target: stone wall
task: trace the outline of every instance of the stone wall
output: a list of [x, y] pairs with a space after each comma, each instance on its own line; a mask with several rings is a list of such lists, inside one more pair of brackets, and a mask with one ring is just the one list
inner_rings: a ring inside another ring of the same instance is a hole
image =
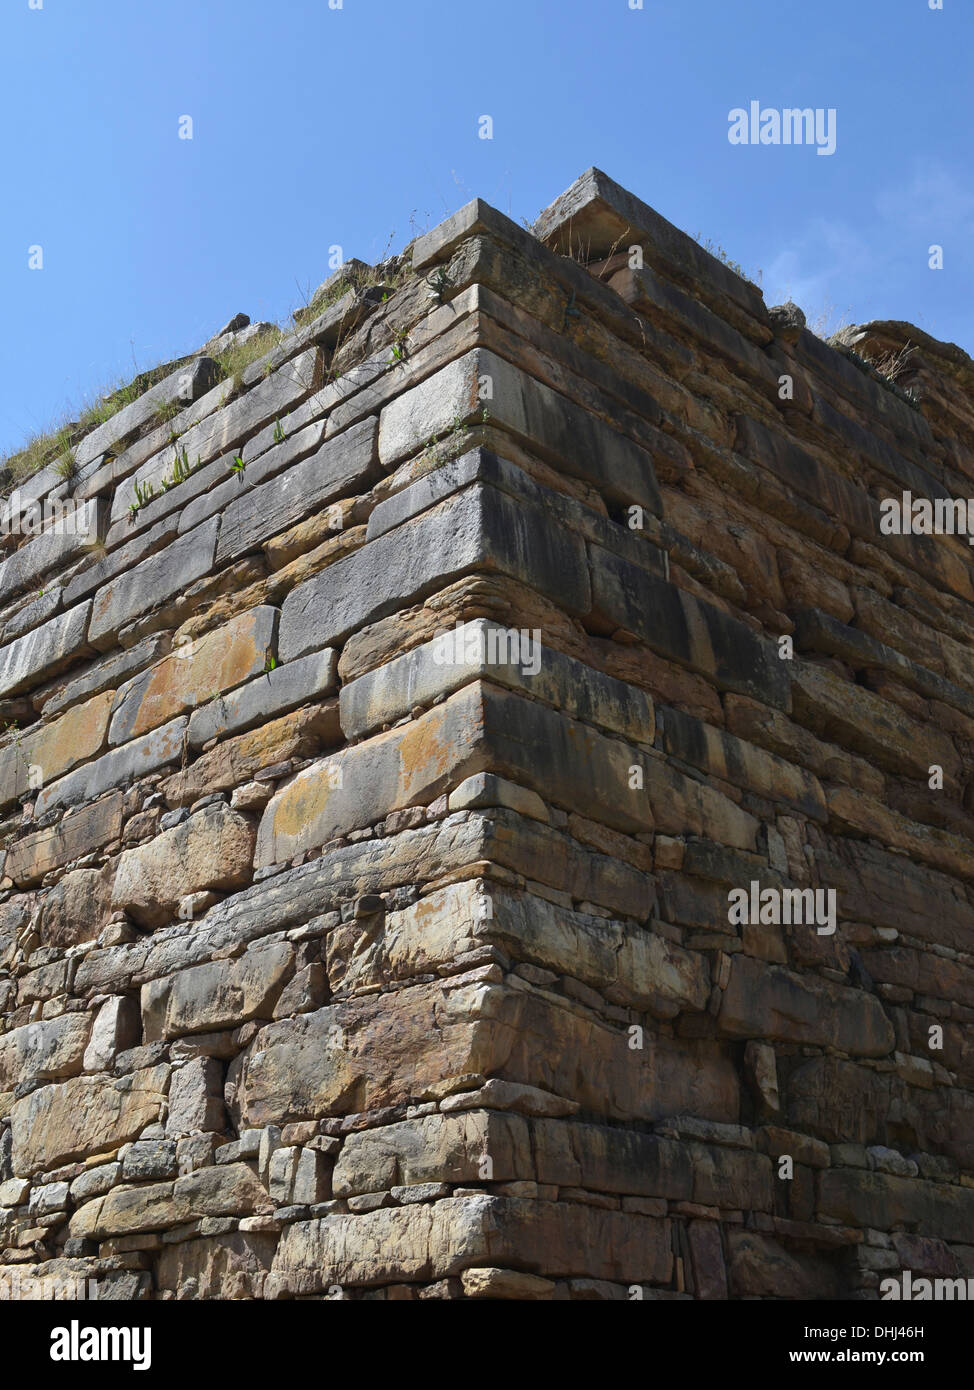
[[[888, 1273], [974, 1275], [974, 956], [972, 559], [966, 536], [885, 533], [883, 499], [965, 497], [974, 484], [973, 364], [961, 351], [899, 323], [866, 324], [832, 346], [811, 335], [794, 305], [769, 310], [758, 289], [594, 169], [525, 230], [476, 200], [363, 281], [353, 266], [336, 273], [320, 312], [237, 378], [220, 381], [206, 349], [78, 443], [72, 463], [22, 483], [20, 501], [89, 503], [87, 533], [10, 534], [0, 573], [0, 793], [5, 847], [0, 912], [0, 1276], [85, 1278], [106, 1298], [874, 1298]], [[901, 352], [896, 373], [869, 363]]]

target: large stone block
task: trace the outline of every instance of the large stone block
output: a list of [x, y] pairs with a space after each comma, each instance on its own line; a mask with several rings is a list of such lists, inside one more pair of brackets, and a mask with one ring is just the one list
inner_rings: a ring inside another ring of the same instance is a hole
[[216, 960], [151, 981], [142, 987], [142, 1013], [146, 1041], [235, 1027], [254, 1018], [270, 1019], [275, 1002], [294, 969], [294, 950], [287, 942], [253, 946], [237, 960]]
[[92, 1024], [92, 1015], [85, 1013], [69, 1013], [56, 1018], [29, 1023], [0, 1036], [0, 1091], [11, 1090], [18, 1084], [61, 1079], [80, 1072]]
[[16, 735], [0, 752], [0, 805], [5, 805], [21, 797], [30, 788], [36, 789], [56, 779], [79, 764], [97, 756], [104, 747], [114, 692], [107, 691], [77, 706], [50, 723]]
[[[494, 944], [510, 957], [580, 980], [615, 1003], [672, 1017], [683, 1009], [703, 1011], [710, 995], [710, 974], [706, 956], [685, 949], [661, 935], [626, 923], [571, 910], [532, 894], [515, 892], [493, 883], [472, 880], [436, 890], [403, 910], [386, 914], [380, 930], [372, 923], [346, 923], [329, 934], [325, 947], [331, 987], [347, 990], [406, 980], [437, 969], [478, 946]], [[490, 915], [482, 909], [489, 902]]]
[[306, 703], [318, 701], [335, 690], [337, 683], [337, 652], [330, 647], [265, 672], [246, 684], [197, 708], [190, 717], [188, 736], [191, 747], [198, 748], [212, 739], [239, 732], [277, 718]]
[[55, 807], [74, 806], [89, 800], [118, 785], [143, 776], [181, 758], [187, 718], [179, 717], [145, 735], [106, 753], [99, 758], [45, 786], [38, 795], [35, 805], [35, 815], [39, 818]]
[[124, 796], [119, 792], [78, 808], [75, 813], [59, 822], [27, 835], [14, 842], [8, 851], [5, 863], [5, 873], [18, 885], [32, 884], [39, 881], [47, 873], [100, 848], [120, 836], [123, 820]]
[[0, 564], [0, 602], [20, 591], [32, 588], [43, 575], [79, 561], [104, 534], [107, 512], [105, 501], [96, 498], [68, 513], [46, 530], [28, 540]]
[[912, 1226], [928, 1237], [952, 1239], [960, 1232], [969, 1232], [974, 1221], [974, 1190], [962, 1186], [915, 1180], [882, 1172], [846, 1168], [822, 1170], [818, 1175], [818, 1210], [820, 1215], [843, 1224], [888, 1230], [892, 1227]]
[[161, 408], [177, 402], [186, 405], [199, 399], [216, 384], [218, 376], [217, 364], [212, 358], [201, 356], [180, 366], [83, 438], [74, 449], [75, 464], [79, 471], [107, 452], [119, 452], [119, 446], [155, 420]]
[[563, 1120], [528, 1117], [499, 1110], [475, 1110], [432, 1115], [347, 1135], [333, 1173], [333, 1192], [336, 1197], [432, 1182], [478, 1183], [488, 1170], [492, 1182], [531, 1181], [598, 1192], [689, 1200], [693, 1191], [693, 1175], [688, 1150], [674, 1141], [631, 1130]]
[[[895, 1033], [876, 996], [811, 976], [804, 976], [755, 958], [739, 954], [733, 958], [729, 982], [723, 996], [718, 1021], [721, 1029], [731, 1036], [835, 1046], [855, 1056], [882, 1057], [893, 1051]], [[813, 925], [803, 929], [814, 932]]]
[[11, 1112], [14, 1170], [19, 1176], [51, 1168], [86, 1155], [113, 1148], [135, 1138], [148, 1125], [158, 1120], [169, 1078], [169, 1066], [161, 1065], [136, 1071], [114, 1080], [103, 1075], [75, 1077], [58, 1084], [46, 1085], [14, 1103]]
[[262, 1296], [265, 1275], [270, 1271], [278, 1239], [277, 1234], [265, 1233], [230, 1232], [217, 1237], [184, 1241], [164, 1246], [155, 1269], [155, 1281], [158, 1289], [170, 1291], [178, 1301], [258, 1299]]
[[65, 874], [49, 891], [41, 902], [40, 931], [43, 942], [49, 946], [68, 947], [95, 939], [107, 923], [112, 911], [111, 897], [112, 875], [110, 866], [99, 869], [76, 869]]
[[251, 820], [221, 802], [207, 807], [143, 845], [124, 851], [119, 860], [111, 901], [145, 926], [161, 925], [170, 920], [181, 897], [205, 889], [231, 890], [250, 881], [255, 833]]
[[79, 1208], [71, 1219], [70, 1228], [72, 1237], [96, 1240], [154, 1230], [162, 1230], [210, 1216], [242, 1216], [269, 1211], [271, 1204], [258, 1178], [246, 1164], [239, 1163], [201, 1169], [170, 1182], [119, 1187]]
[[479, 348], [454, 361], [386, 406], [380, 416], [379, 457], [387, 469], [459, 424], [475, 424], [486, 416], [492, 426], [505, 430], [571, 474], [589, 481], [617, 503], [637, 504], [656, 514], [663, 510], [651, 457], [641, 446], [541, 382], [487, 349]]
[[473, 570], [503, 573], [528, 585], [575, 613], [587, 612], [591, 600], [583, 541], [552, 526], [543, 512], [478, 483], [333, 564], [320, 575], [295, 588], [283, 604], [280, 634], [280, 656], [284, 662], [344, 639], [359, 626], [391, 614]]
[[779, 660], [775, 648], [738, 620], [671, 583], [658, 578], [601, 547], [590, 545], [593, 608], [608, 622], [633, 633], [659, 654], [712, 680], [720, 689], [738, 692], [785, 711], [790, 708], [788, 664]]
[[122, 685], [116, 692], [109, 735], [111, 744], [118, 744], [138, 736], [176, 716], [202, 705], [263, 671], [274, 654], [278, 610], [265, 605], [252, 609], [200, 638], [177, 647], [159, 663]]
[[373, 472], [376, 453], [377, 423], [373, 417], [328, 440], [316, 453], [231, 503], [222, 514], [216, 557], [218, 565], [236, 558], [336, 499], [366, 490]]
[[119, 630], [134, 619], [152, 611], [163, 602], [182, 592], [196, 580], [209, 573], [213, 566], [220, 518], [213, 518], [194, 529], [99, 588], [91, 603], [91, 620], [87, 633], [91, 643], [104, 649], [113, 644]]
[[338, 753], [303, 771], [272, 798], [261, 819], [256, 861], [260, 866], [278, 862], [409, 805], [424, 804], [473, 773], [490, 770], [528, 786], [547, 799], [627, 833], [648, 832], [656, 821], [684, 833], [688, 828], [742, 848], [754, 848], [758, 823], [718, 791], [686, 778], [663, 759], [606, 736], [543, 705], [484, 682], [474, 682], [415, 721]]
[[631, 1047], [629, 1031], [562, 1005], [554, 997], [495, 984], [462, 982], [451, 987], [428, 983], [400, 989], [395, 995], [359, 996], [262, 1029], [246, 1052], [238, 1090], [242, 1125], [256, 1126], [358, 1111], [414, 1100], [440, 1078], [475, 1073], [539, 1087], [607, 1118], [651, 1121], [683, 1111], [720, 1122], [737, 1122], [740, 1101], [737, 1074], [729, 1054], [713, 1043], [644, 1036], [642, 1048]]
[[425, 706], [481, 677], [533, 697], [574, 716], [638, 742], [652, 744], [655, 731], [653, 702], [647, 694], [541, 643], [539, 630], [532, 633], [507, 628], [483, 618], [461, 625], [344, 685], [339, 699], [342, 729], [348, 739], [360, 738], [385, 725], [393, 724], [417, 705]]
[[55, 673], [71, 661], [91, 653], [85, 639], [92, 603], [86, 602], [57, 615], [14, 641], [0, 648], [0, 696], [11, 696]]
[[584, 1276], [630, 1282], [667, 1282], [672, 1266], [668, 1221], [571, 1203], [559, 1204], [484, 1196], [449, 1198], [429, 1205], [377, 1211], [360, 1216], [337, 1215], [287, 1226], [274, 1261], [274, 1274], [282, 1287], [309, 1293], [336, 1284], [349, 1286], [439, 1280], [482, 1265], [543, 1271], [548, 1276]]

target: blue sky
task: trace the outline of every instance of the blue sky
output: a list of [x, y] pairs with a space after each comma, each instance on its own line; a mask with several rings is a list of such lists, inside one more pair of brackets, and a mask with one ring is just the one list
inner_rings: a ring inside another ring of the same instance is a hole
[[[769, 304], [790, 297], [828, 324], [901, 317], [974, 353], [974, 222], [970, 98], [974, 50], [974, 0], [839, 0], [642, 0], [505, 0], [341, 0], [215, 0], [32, 0], [1, 0], [0, 53], [4, 208], [0, 226], [0, 296], [5, 320], [0, 376], [0, 455], [138, 369], [194, 349], [236, 312], [281, 321], [327, 275], [329, 246], [371, 262], [478, 195], [518, 220], [531, 219], [589, 165], [596, 164], [686, 231], [708, 238], [761, 279]], [[835, 108], [836, 152], [820, 157], [813, 146], [730, 145], [728, 112], [756, 100], [769, 107]], [[932, 244], [943, 246], [943, 270], [927, 266]], [[180, 117], [193, 119], [193, 140], [178, 139]], [[27, 268], [32, 246], [43, 248], [43, 270]], [[482, 115], [493, 117], [493, 139], [477, 136]]]

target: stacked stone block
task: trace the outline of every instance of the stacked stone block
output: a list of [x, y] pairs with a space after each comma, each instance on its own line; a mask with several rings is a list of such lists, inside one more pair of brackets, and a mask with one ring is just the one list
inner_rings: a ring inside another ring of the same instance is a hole
[[[0, 1273], [93, 1280], [102, 1298], [873, 1299], [886, 1272], [974, 1276], [974, 895], [974, 658], [970, 657], [974, 569], [964, 537], [883, 534], [879, 504], [888, 495], [965, 496], [974, 478], [970, 359], [925, 336], [912, 374], [928, 410], [865, 370], [610, 180], [593, 169], [543, 214], [532, 235], [478, 200], [412, 244], [396, 283], [349, 290], [231, 383], [205, 354], [81, 441], [70, 479], [46, 469], [21, 496], [92, 503], [90, 533], [10, 537], [0, 572], [0, 700], [10, 726], [0, 748], [4, 854], [0, 909]], [[751, 887], [835, 893], [838, 925], [731, 918], [729, 895]], [[883, 323], [858, 330], [856, 344], [899, 345], [916, 330]], [[160, 490], [180, 456], [196, 463], [186, 480]], [[133, 513], [134, 484], [157, 490]]]

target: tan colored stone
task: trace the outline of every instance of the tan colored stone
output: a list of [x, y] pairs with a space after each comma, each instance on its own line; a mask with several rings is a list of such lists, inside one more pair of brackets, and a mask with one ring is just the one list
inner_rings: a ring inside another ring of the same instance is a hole
[[137, 1071], [115, 1080], [101, 1075], [75, 1077], [59, 1084], [46, 1085], [13, 1104], [11, 1114], [13, 1138], [13, 1166], [17, 1175], [26, 1175], [40, 1169], [50, 1169], [62, 1163], [107, 1149], [111, 1143], [118, 1145], [136, 1137], [149, 1124], [157, 1121], [168, 1081], [169, 1067], [161, 1065]]
[[277, 611], [264, 605], [243, 614], [197, 640], [183, 643], [149, 670], [136, 676], [119, 688], [115, 697], [110, 733], [111, 743], [119, 743], [138, 736], [238, 685], [263, 671], [274, 651]]
[[262, 769], [289, 759], [315, 756], [322, 746], [332, 746], [340, 740], [337, 699], [322, 704], [302, 708], [251, 731], [225, 740], [199, 758], [187, 769], [166, 780], [162, 788], [170, 807], [186, 805], [209, 793], [226, 790], [249, 781]]
[[142, 1013], [146, 1041], [232, 1027], [254, 1018], [269, 1018], [278, 995], [293, 971], [293, 949], [285, 942], [252, 947], [238, 959], [212, 961], [148, 983], [142, 987]]
[[143, 845], [124, 851], [119, 860], [112, 893], [112, 904], [146, 926], [159, 926], [172, 919], [181, 897], [205, 889], [231, 890], [246, 884], [251, 878], [255, 830], [248, 817], [229, 808], [224, 802], [207, 807]]
[[98, 1240], [143, 1231], [160, 1230], [209, 1216], [246, 1215], [271, 1211], [272, 1204], [258, 1178], [246, 1164], [238, 1163], [205, 1168], [170, 1182], [119, 1187], [79, 1208], [71, 1219], [70, 1228], [73, 1237]]

